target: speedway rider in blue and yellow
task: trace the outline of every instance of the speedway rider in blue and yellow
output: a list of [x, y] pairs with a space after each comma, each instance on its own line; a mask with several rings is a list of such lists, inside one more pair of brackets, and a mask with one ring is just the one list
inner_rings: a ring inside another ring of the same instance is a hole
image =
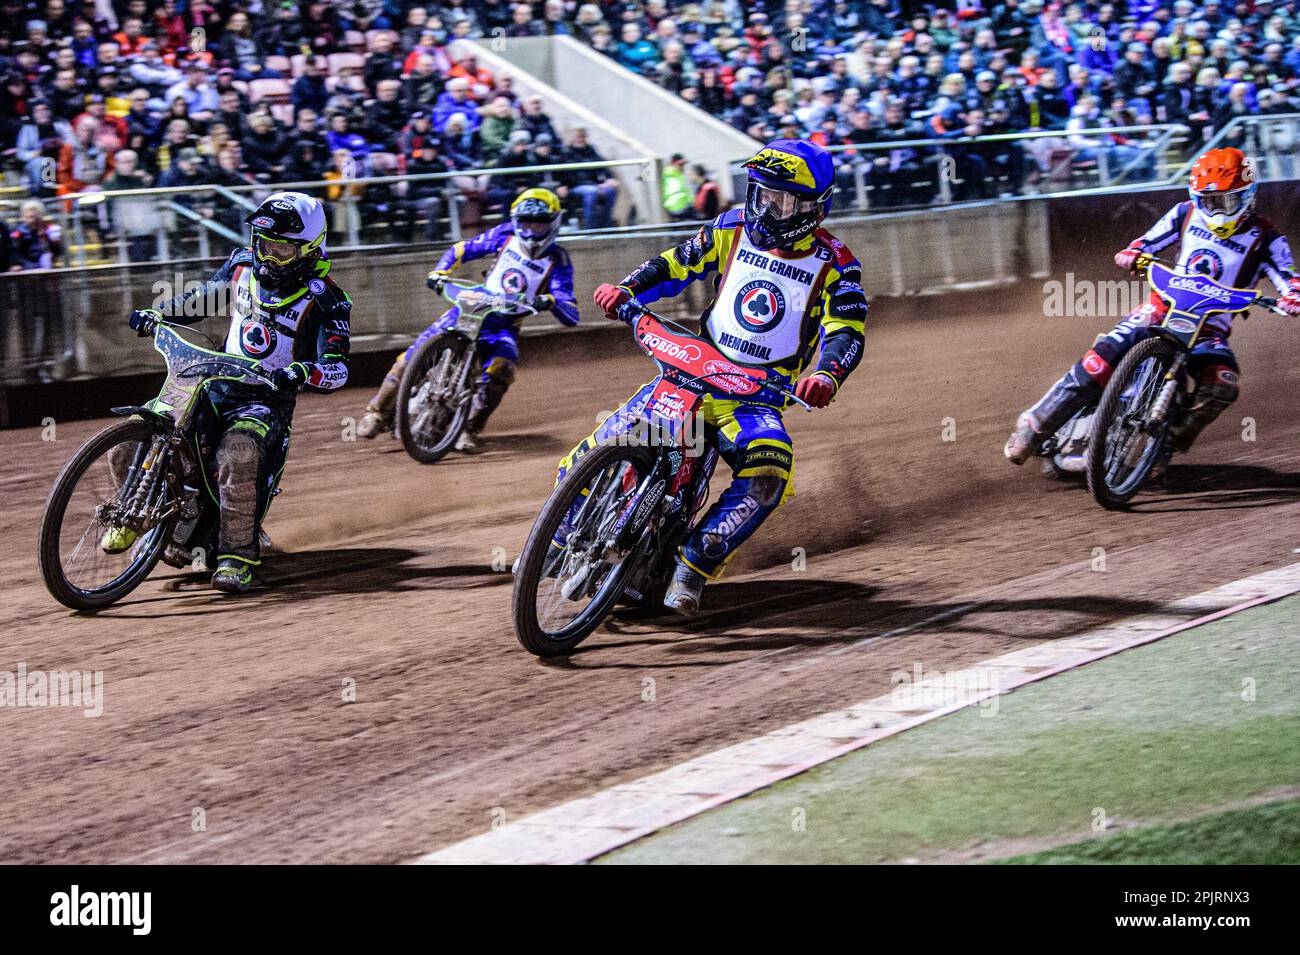
[[[825, 408], [861, 359], [867, 302], [861, 283], [861, 266], [850, 250], [820, 225], [831, 207], [835, 168], [830, 153], [814, 143], [777, 139], [750, 160], [745, 208], [724, 212], [689, 239], [637, 267], [618, 285], [601, 285], [593, 299], [610, 319], [631, 298], [644, 305], [680, 293], [690, 282], [710, 278], [718, 292], [701, 320], [703, 334], [731, 359], [741, 364], [764, 366], [794, 383], [821, 347], [815, 370], [797, 382], [795, 395], [814, 407]], [[730, 557], [791, 492], [793, 449], [779, 409], [706, 395], [701, 406], [703, 421], [735, 476], [681, 547], [664, 605], [687, 616], [698, 609], [705, 581], [719, 577]], [[653, 387], [646, 385], [560, 463], [561, 476], [586, 451], [631, 426]]]
[[[494, 254], [497, 258], [483, 282], [490, 291], [516, 294], [539, 311], [550, 311], [563, 326], [576, 326], [580, 318], [573, 293], [573, 269], [568, 255], [555, 241], [561, 219], [561, 203], [557, 196], [548, 189], [532, 188], [521, 193], [511, 205], [510, 219], [471, 239], [456, 243], [442, 255], [427, 281], [431, 289], [465, 263]], [[472, 454], [481, 448], [479, 435], [515, 378], [519, 358], [518, 339], [520, 316], [490, 315], [479, 333], [478, 350], [483, 369], [471, 407], [469, 418], [455, 449]], [[357, 436], [368, 440], [391, 427], [400, 383], [406, 364], [429, 338], [454, 325], [458, 313], [454, 306], [417, 337], [390, 368], [378, 393], [372, 398], [357, 428]]]

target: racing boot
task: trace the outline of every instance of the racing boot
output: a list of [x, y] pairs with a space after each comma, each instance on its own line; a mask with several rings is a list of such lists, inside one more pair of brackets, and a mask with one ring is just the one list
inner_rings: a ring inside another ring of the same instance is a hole
[[245, 561], [234, 557], [224, 557], [219, 560], [217, 568], [212, 578], [212, 584], [213, 588], [226, 593], [243, 593], [248, 591], [252, 586], [254, 582], [252, 571], [252, 565]]
[[386, 376], [379, 390], [367, 406], [366, 410], [356, 427], [356, 437], [366, 440], [371, 440], [384, 431], [391, 430], [397, 396], [400, 385], [401, 371], [396, 365]]
[[703, 589], [707, 581], [704, 576], [679, 560], [676, 564], [674, 572], [664, 598], [664, 606], [683, 616], [693, 616], [699, 609]]
[[1081, 381], [1078, 367], [1072, 369], [1032, 407], [1020, 415], [1015, 429], [1009, 437], [1004, 447], [1004, 456], [1014, 464], [1021, 465], [1040, 450], [1045, 442], [1082, 407], [1100, 392], [1100, 386], [1084, 373]]
[[482, 451], [484, 443], [476, 433], [466, 428], [459, 436], [456, 443], [455, 450], [468, 454], [476, 454]]
[[129, 528], [113, 526], [105, 531], [100, 540], [100, 546], [102, 551], [107, 554], [114, 555], [120, 554], [130, 549], [138, 538], [138, 534]]

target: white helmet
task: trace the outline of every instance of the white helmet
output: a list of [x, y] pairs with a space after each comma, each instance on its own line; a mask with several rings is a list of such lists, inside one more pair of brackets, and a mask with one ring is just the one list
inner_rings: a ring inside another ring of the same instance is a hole
[[278, 192], [269, 196], [245, 220], [251, 227], [250, 243], [254, 256], [254, 275], [259, 282], [274, 291], [287, 291], [291, 286], [303, 284], [314, 272], [317, 263], [325, 253], [326, 217], [323, 205], [319, 200], [299, 192]]

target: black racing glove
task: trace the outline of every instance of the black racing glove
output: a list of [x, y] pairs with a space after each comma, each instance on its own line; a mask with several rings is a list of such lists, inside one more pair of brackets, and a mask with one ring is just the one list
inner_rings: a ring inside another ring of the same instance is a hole
[[302, 362], [295, 362], [285, 367], [280, 368], [271, 373], [270, 380], [277, 391], [298, 391], [306, 385], [308, 378], [308, 370]]
[[535, 309], [540, 312], [549, 311], [553, 310], [555, 306], [555, 297], [548, 294], [539, 294], [533, 300], [532, 304]]
[[138, 309], [131, 312], [128, 321], [129, 326], [135, 331], [139, 337], [149, 337], [153, 332], [158, 322], [163, 321], [163, 316], [158, 310], [150, 308], [148, 309]]

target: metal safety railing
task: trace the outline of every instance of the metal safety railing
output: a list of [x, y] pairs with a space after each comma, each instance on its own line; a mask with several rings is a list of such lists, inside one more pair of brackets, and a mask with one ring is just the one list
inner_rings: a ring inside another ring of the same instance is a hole
[[[1173, 164], [1182, 160], [1191, 129], [1180, 124], [1149, 124], [1127, 126], [1033, 131], [979, 136], [924, 137], [828, 147], [837, 157], [837, 191], [851, 198], [846, 207], [860, 212], [885, 207], [944, 205], [962, 201], [1012, 196], [1044, 195], [1087, 188], [1102, 190], [1142, 182], [1164, 182]], [[732, 173], [743, 175], [739, 159]]]
[[1171, 178], [1180, 181], [1186, 179], [1198, 155], [1210, 149], [1232, 146], [1240, 149], [1254, 161], [1257, 181], [1275, 181], [1300, 177], [1300, 113], [1236, 116], [1216, 132], [1196, 155], [1190, 156], [1173, 174]]
[[[213, 235], [227, 242], [243, 242], [243, 219], [266, 195], [289, 188], [321, 198], [327, 208], [332, 247], [340, 250], [409, 242], [416, 233], [459, 241], [465, 231], [493, 217], [490, 206], [507, 206], [514, 193], [530, 185], [542, 185], [564, 193], [566, 228], [585, 226], [590, 207], [582, 185], [566, 186], [573, 173], [606, 169], [620, 184], [597, 195], [605, 216], [612, 216], [615, 202], [621, 202], [626, 220], [652, 222], [662, 219], [657, 159], [647, 157], [602, 161], [485, 168], [421, 174], [347, 175], [326, 179], [240, 185], [209, 184], [117, 190], [94, 190], [40, 198], [47, 218], [59, 224], [65, 246], [64, 263], [76, 267], [115, 262], [119, 264], [209, 256]], [[15, 210], [30, 198], [0, 198], [0, 216], [15, 222]]]

